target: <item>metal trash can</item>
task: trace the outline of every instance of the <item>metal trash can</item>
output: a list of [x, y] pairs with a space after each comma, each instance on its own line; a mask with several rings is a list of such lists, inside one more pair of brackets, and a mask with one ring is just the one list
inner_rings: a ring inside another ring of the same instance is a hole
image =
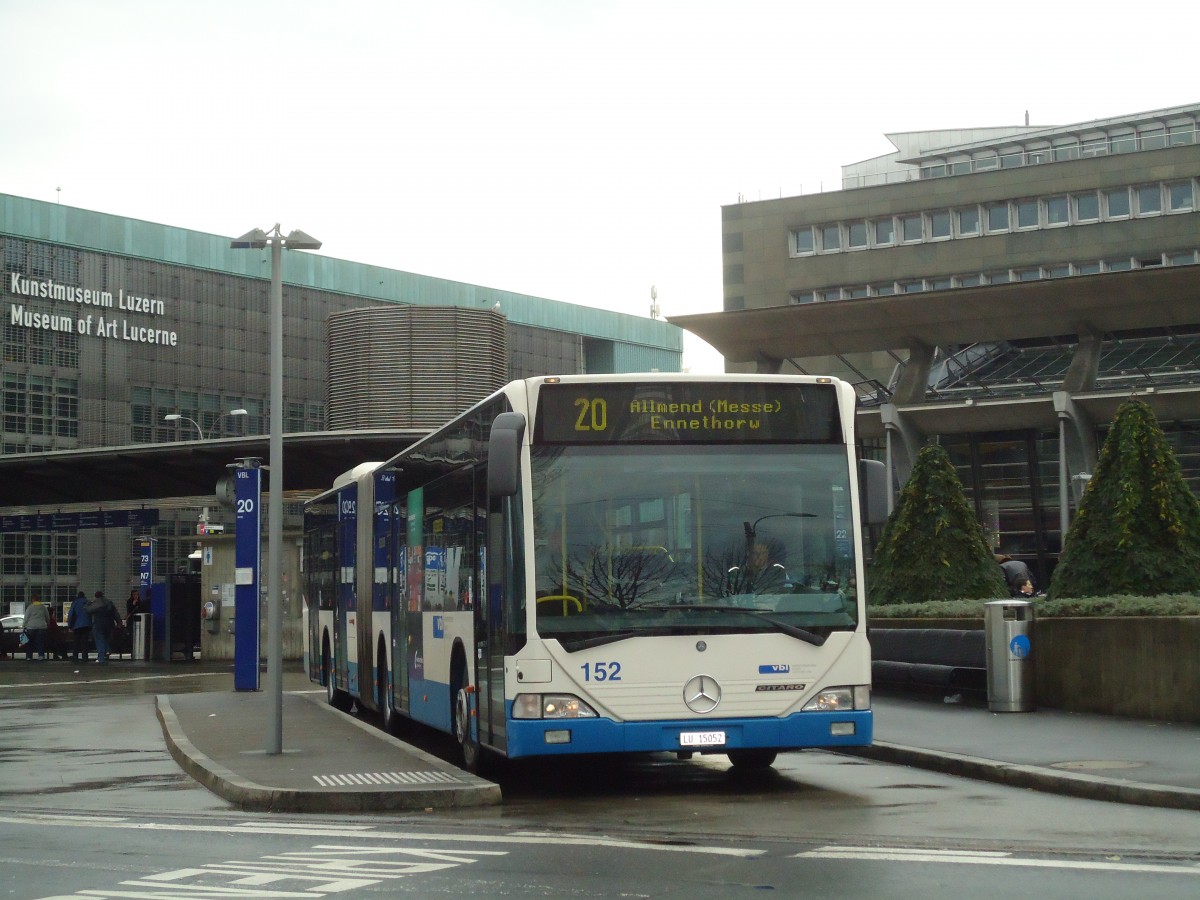
[[136, 660], [149, 660], [151, 643], [152, 627], [152, 614], [146, 613], [134, 615], [131, 628], [131, 659]]
[[986, 603], [984, 616], [989, 710], [996, 712], [1022, 712], [1035, 710], [1035, 689], [1032, 632], [1035, 608], [1031, 602], [1019, 600], [1003, 600]]

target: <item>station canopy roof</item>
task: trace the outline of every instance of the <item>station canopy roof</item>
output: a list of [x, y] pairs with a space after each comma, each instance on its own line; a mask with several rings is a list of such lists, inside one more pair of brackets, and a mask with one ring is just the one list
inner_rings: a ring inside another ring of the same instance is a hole
[[1113, 334], [1155, 327], [1169, 328], [1200, 323], [1200, 265], [1140, 269], [1124, 272], [884, 296], [670, 317], [670, 321], [704, 339], [730, 362], [740, 363], [902, 349], [923, 345], [932, 347], [1092, 333]]
[[[238, 459], [259, 458], [265, 467], [269, 460], [269, 436], [188, 441], [4, 456], [0, 459], [0, 507], [50, 508], [83, 503], [137, 502], [168, 498], [214, 495], [217, 482]], [[307, 432], [283, 435], [284, 491], [321, 491], [331, 487], [336, 476], [366, 461], [385, 461], [426, 434], [424, 430]], [[270, 472], [264, 476], [264, 490], [270, 490]]]

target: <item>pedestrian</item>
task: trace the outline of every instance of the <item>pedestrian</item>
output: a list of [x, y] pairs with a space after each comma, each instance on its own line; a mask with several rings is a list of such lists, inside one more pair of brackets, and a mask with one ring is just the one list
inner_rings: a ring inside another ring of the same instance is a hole
[[1035, 584], [1032, 573], [1027, 564], [1008, 555], [996, 554], [995, 559], [1003, 571], [1011, 596], [1022, 598], [1031, 598], [1036, 594]]
[[89, 641], [92, 633], [92, 619], [87, 610], [88, 603], [85, 593], [80, 589], [70, 608], [68, 614], [68, 627], [72, 630], [73, 640], [73, 660], [87, 662]]
[[30, 606], [25, 610], [23, 627], [29, 641], [25, 646], [27, 660], [32, 660], [36, 655], [38, 659], [43, 661], [47, 660], [46, 649], [46, 642], [47, 634], [50, 624], [50, 612], [36, 593], [32, 597]]
[[134, 588], [131, 592], [129, 597], [126, 602], [125, 626], [132, 634], [132, 628], [134, 617], [144, 611], [142, 607], [141, 599], [138, 591]]
[[86, 608], [92, 620], [93, 636], [95, 640], [97, 655], [97, 663], [107, 664], [109, 660], [112, 632], [120, 618], [114, 603], [104, 595], [103, 591], [96, 591], [93, 599]]

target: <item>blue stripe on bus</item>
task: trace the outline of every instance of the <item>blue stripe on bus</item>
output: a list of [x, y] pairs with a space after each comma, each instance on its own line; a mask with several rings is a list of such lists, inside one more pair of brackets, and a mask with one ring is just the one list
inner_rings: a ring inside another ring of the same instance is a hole
[[[868, 711], [834, 713], [820, 712], [797, 713], [786, 718], [743, 718], [619, 723], [607, 718], [545, 720], [518, 720], [510, 718], [507, 723], [507, 755], [511, 758], [545, 755], [700, 750], [681, 746], [680, 733], [687, 731], [723, 731], [727, 742], [714, 752], [748, 748], [808, 748], [862, 746], [872, 743], [873, 715]], [[830, 725], [836, 722], [854, 722], [854, 735], [836, 736], [830, 734]], [[545, 731], [571, 731], [570, 743], [545, 743]]]

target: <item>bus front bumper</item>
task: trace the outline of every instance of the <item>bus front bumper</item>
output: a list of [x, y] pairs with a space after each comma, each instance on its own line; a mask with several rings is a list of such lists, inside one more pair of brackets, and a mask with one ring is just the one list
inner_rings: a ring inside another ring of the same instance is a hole
[[748, 718], [639, 722], [619, 722], [606, 718], [508, 720], [507, 757], [514, 758], [550, 755], [655, 752], [702, 752], [722, 753], [731, 750], [766, 748], [781, 750], [870, 745], [873, 735], [873, 715], [871, 710], [837, 712], [802, 712], [783, 718]]

